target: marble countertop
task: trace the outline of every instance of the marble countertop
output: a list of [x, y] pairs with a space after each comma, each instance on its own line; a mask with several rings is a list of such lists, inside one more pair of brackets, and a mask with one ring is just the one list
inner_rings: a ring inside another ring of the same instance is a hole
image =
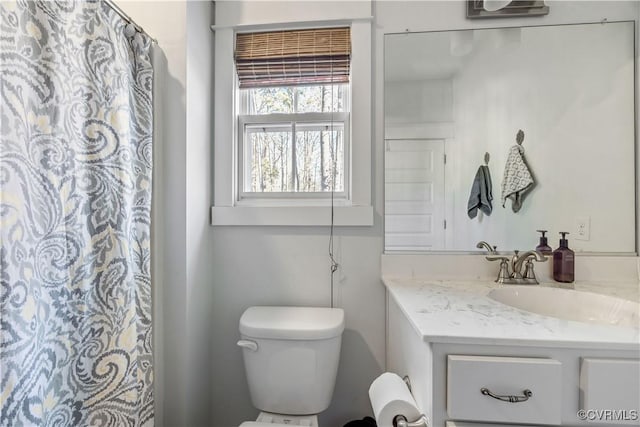
[[[383, 277], [383, 281], [390, 295], [398, 304], [418, 334], [427, 342], [558, 347], [569, 348], [595, 348], [640, 350], [640, 330], [633, 328], [585, 323], [540, 315], [515, 308], [493, 300], [486, 295], [493, 289], [512, 285], [502, 285], [488, 281], [427, 280]], [[608, 285], [584, 283], [572, 284], [576, 291], [588, 291], [640, 302], [640, 288], [638, 284], [616, 284]], [[567, 287], [556, 283], [544, 284], [538, 286]]]

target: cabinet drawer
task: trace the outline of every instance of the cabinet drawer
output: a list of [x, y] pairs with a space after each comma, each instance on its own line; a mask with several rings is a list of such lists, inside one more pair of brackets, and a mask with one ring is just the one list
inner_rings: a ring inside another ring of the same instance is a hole
[[[449, 355], [447, 370], [447, 413], [452, 419], [494, 422], [544, 424], [560, 424], [561, 418], [562, 375], [560, 362], [552, 359], [512, 357], [498, 357]], [[483, 394], [482, 389], [486, 389], [490, 393], [501, 397], [507, 401], [497, 399], [488, 394]], [[516, 402], [509, 402], [509, 396], [520, 396], [511, 400], [524, 400]], [[531, 395], [525, 400], [525, 390], [531, 390]]]

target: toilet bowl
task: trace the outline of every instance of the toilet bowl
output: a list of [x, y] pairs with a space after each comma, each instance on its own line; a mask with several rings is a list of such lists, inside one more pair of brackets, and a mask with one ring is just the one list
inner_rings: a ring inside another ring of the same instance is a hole
[[241, 427], [269, 427], [299, 425], [317, 427], [317, 415], [329, 406], [334, 388], [344, 327], [344, 310], [336, 308], [314, 307], [249, 307], [241, 317], [239, 327], [241, 338], [237, 343], [242, 349], [246, 374], [252, 402], [261, 412], [257, 420], [243, 423]]

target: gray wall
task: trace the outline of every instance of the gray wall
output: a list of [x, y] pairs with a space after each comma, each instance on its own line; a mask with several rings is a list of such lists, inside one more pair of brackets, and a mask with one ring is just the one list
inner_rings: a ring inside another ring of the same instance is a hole
[[212, 184], [211, 174], [212, 168], [211, 145], [213, 130], [212, 115], [213, 109], [213, 34], [209, 27], [214, 19], [214, 6], [212, 2], [197, 2], [189, 1], [186, 8], [187, 24], [187, 37], [186, 144], [186, 241], [187, 280], [185, 284], [186, 300], [187, 343], [186, 350], [187, 377], [186, 404], [186, 418], [188, 426], [212, 426], [210, 409], [216, 364], [213, 352], [212, 315], [215, 288], [213, 278], [215, 274], [212, 264], [213, 241], [215, 237], [209, 223], [209, 208], [211, 204]]

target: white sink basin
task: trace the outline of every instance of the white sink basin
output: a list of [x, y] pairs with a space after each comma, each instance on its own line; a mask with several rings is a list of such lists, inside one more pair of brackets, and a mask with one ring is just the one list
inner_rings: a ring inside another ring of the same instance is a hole
[[615, 325], [636, 328], [640, 328], [640, 304], [635, 302], [619, 298], [587, 292], [545, 287], [528, 287], [517, 286], [505, 288], [495, 289], [489, 292], [488, 297], [494, 300], [519, 309], [542, 315], [563, 319], [605, 325]]

